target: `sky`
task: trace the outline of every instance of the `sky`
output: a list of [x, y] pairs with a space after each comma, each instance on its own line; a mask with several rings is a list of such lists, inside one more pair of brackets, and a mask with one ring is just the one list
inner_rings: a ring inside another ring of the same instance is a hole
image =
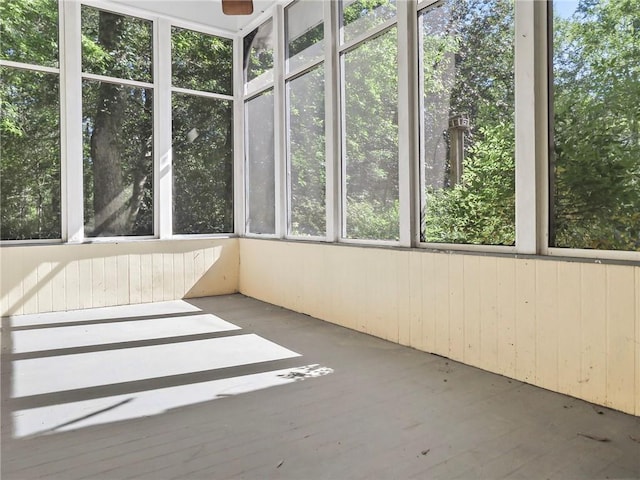
[[566, 18], [570, 17], [576, 9], [578, 5], [578, 0], [554, 0], [553, 3], [554, 8], [554, 12], [560, 16]]

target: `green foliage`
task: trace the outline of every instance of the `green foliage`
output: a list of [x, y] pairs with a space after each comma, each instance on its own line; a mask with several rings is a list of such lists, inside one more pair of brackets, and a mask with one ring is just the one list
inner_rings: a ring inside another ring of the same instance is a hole
[[[178, 234], [228, 233], [233, 231], [233, 110], [231, 101], [174, 93], [172, 97], [173, 179], [174, 194], [173, 217], [173, 232]], [[172, 31], [172, 85], [179, 87], [232, 95], [233, 52], [231, 40], [174, 27]]]
[[232, 76], [233, 68], [233, 43], [231, 39], [226, 39], [189, 30], [173, 27], [172, 32], [172, 86], [201, 91], [205, 91], [229, 95], [233, 95], [233, 80]]
[[347, 216], [349, 220], [349, 235], [351, 238], [364, 239], [384, 239], [397, 240], [399, 233], [398, 219], [399, 217], [399, 203], [396, 199], [391, 206], [387, 204], [382, 205], [367, 200], [363, 201], [352, 201], [347, 204]]
[[[425, 184], [422, 235], [424, 241], [512, 245], [514, 241], [514, 0], [447, 0], [428, 8], [422, 41], [424, 102], [424, 167]], [[560, 247], [640, 251], [640, 0], [583, 0], [572, 19], [554, 18], [553, 88], [552, 245]], [[345, 86], [344, 159], [347, 237], [392, 240], [399, 238], [398, 211], [397, 31], [393, 28], [343, 54]], [[88, 234], [150, 234], [153, 230], [153, 91], [87, 79], [83, 86], [84, 175], [85, 213]], [[2, 239], [59, 238], [61, 234], [59, 75], [6, 67], [1, 67], [0, 217]], [[211, 233], [232, 231], [232, 126], [229, 102], [175, 94], [173, 111], [174, 227], [178, 233]], [[291, 81], [290, 103], [291, 229], [295, 235], [323, 235], [325, 227], [324, 100], [321, 68]], [[152, 22], [82, 6], [82, 64], [84, 72], [152, 83]], [[50, 67], [58, 67], [58, 2], [54, 0], [1, 0], [0, 5], [0, 59]], [[174, 27], [172, 39], [173, 86], [228, 94], [232, 93], [232, 45], [231, 41]], [[274, 224], [273, 141], [273, 96], [269, 93], [248, 103], [249, 150], [251, 231], [270, 233]], [[395, 16], [394, 0], [355, 0], [342, 11], [347, 42]], [[273, 69], [272, 21], [246, 37], [247, 78], [251, 80]], [[469, 118], [462, 181], [451, 182], [448, 158], [453, 138], [447, 122], [454, 116]], [[289, 43], [289, 55], [300, 55], [325, 35], [320, 23]], [[115, 228], [96, 230], [98, 212], [124, 198], [125, 202], [107, 216], [127, 218]]]
[[152, 70], [153, 48], [152, 21], [121, 15], [99, 10], [95, 8], [83, 5], [81, 10], [82, 20], [82, 67], [84, 72], [125, 79], [151, 82], [153, 78]]
[[319, 23], [318, 25], [296, 38], [290, 41], [288, 45], [288, 56], [293, 57], [300, 54], [317, 43], [323, 40], [324, 36], [324, 23]]
[[[108, 82], [85, 80], [83, 84], [83, 173], [85, 236], [153, 235], [153, 90]], [[105, 11], [83, 5], [81, 9], [82, 19], [82, 62], [84, 71], [124, 80], [152, 81], [152, 22]]]
[[246, 102], [246, 130], [250, 136], [246, 151], [247, 167], [247, 228], [251, 233], [268, 234], [275, 234], [275, 155], [274, 132], [274, 100], [273, 89], [270, 89]]
[[511, 245], [515, 244], [515, 168], [514, 161], [515, 135], [513, 124], [509, 123], [479, 128], [480, 139], [468, 150], [462, 182], [449, 189], [429, 189], [426, 193], [426, 204], [424, 241], [430, 242]]
[[228, 101], [174, 93], [173, 98], [173, 185], [174, 189], [173, 228], [175, 234], [229, 233], [233, 231], [233, 158], [232, 103]]
[[[345, 98], [345, 121], [344, 125], [345, 145], [344, 157], [346, 177], [346, 236], [351, 238], [395, 240], [399, 238], [399, 219], [397, 215], [398, 189], [398, 144], [397, 101], [398, 85], [397, 62], [397, 31], [394, 27], [382, 35], [367, 41], [356, 49], [347, 53], [344, 58]], [[372, 225], [388, 225], [389, 221], [394, 224], [393, 228], [385, 227], [376, 233]]]
[[0, 5], [0, 58], [13, 61], [53, 67], [58, 66], [58, 2], [54, 0], [1, 0]]
[[[425, 186], [421, 241], [439, 243], [498, 244], [511, 245], [515, 244], [514, 163], [515, 138], [514, 127], [514, 0], [452, 0], [424, 13], [422, 47], [424, 103], [424, 166]], [[458, 135], [464, 135], [463, 177], [460, 184], [450, 177], [455, 153], [452, 144]], [[469, 120], [469, 130], [461, 134], [449, 126], [449, 118], [464, 118]]]
[[[61, 237], [60, 212], [60, 152], [59, 83], [57, 74], [40, 73], [0, 66], [0, 185], [0, 240], [52, 239]], [[13, 61], [53, 67], [58, 66], [58, 3], [54, 0], [2, 0], [0, 4], [0, 58]]]
[[291, 234], [298, 235], [322, 236], [326, 230], [326, 221], [325, 198], [326, 194], [325, 149], [324, 69], [322, 65], [289, 82], [289, 141], [290, 169], [291, 226]]
[[582, 2], [578, 11], [571, 19], [554, 18], [554, 180], [552, 244], [559, 247], [619, 250], [640, 250], [640, 102], [640, 0], [603, 0], [599, 2]]
[[0, 127], [0, 239], [5, 240], [48, 239], [61, 237], [60, 214], [60, 167], [59, 92], [57, 75], [0, 67], [0, 94], [2, 117]]
[[85, 235], [93, 236], [153, 235], [153, 90], [86, 80], [83, 84], [83, 152], [84, 207]]
[[353, 39], [359, 35], [392, 18], [396, 15], [396, 9], [395, 0], [356, 0], [343, 9], [342, 16], [344, 29], [344, 40], [348, 41]]
[[245, 76], [247, 83], [255, 79], [268, 72], [273, 70], [274, 66], [273, 51], [274, 53], [273, 38], [273, 20], [268, 20], [245, 37], [243, 51]]

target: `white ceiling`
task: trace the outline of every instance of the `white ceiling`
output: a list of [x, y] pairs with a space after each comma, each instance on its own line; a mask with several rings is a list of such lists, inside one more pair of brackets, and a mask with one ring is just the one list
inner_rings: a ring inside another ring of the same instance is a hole
[[222, 11], [221, 0], [112, 0], [115, 2], [128, 5], [162, 15], [217, 28], [232, 33], [236, 33], [240, 31], [274, 4], [278, 0], [253, 0], [254, 6], [254, 11], [253, 15], [233, 16], [224, 15]]

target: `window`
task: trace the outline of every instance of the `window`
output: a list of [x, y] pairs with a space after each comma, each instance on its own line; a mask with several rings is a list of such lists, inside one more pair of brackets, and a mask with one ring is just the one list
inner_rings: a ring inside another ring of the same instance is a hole
[[422, 197], [421, 220], [421, 242], [492, 245], [513, 245], [515, 241], [515, 198], [514, 59], [514, 0], [492, 0], [481, 2], [447, 0], [421, 11], [419, 15], [419, 58], [421, 127], [420, 132], [420, 177]]
[[232, 40], [172, 26], [172, 86], [181, 88], [233, 96], [233, 62]]
[[0, 4], [0, 97], [2, 116], [0, 124], [0, 240], [57, 239], [61, 237], [60, 113], [59, 75], [58, 64], [58, 2], [49, 0], [36, 0], [29, 2], [17, 0], [3, 0]]
[[288, 78], [287, 83], [288, 177], [289, 211], [288, 234], [295, 236], [323, 237], [326, 231], [326, 209], [325, 114], [323, 48], [324, 39], [323, 18], [323, 4], [319, 2], [306, 2], [298, 1], [286, 9], [287, 31], [287, 64]]
[[588, 2], [553, 2], [553, 110], [552, 114], [553, 132], [551, 245], [555, 247], [594, 249], [640, 251], [640, 47], [640, 22], [637, 3], [601, 0]]
[[174, 27], [172, 31], [172, 116], [173, 188], [173, 233], [183, 234], [229, 233], [233, 231], [233, 135], [232, 40]]
[[84, 140], [84, 199], [85, 235], [89, 237], [106, 236], [153, 235], [153, 103], [152, 46], [152, 22], [96, 9], [82, 5], [83, 122]]
[[254, 92], [272, 83], [274, 78], [274, 51], [273, 28], [273, 20], [269, 20], [244, 37], [244, 46], [243, 57], [245, 81], [245, 93], [249, 93]]
[[275, 130], [274, 118], [275, 114], [273, 44], [273, 20], [270, 19], [245, 37], [243, 48], [245, 92], [254, 95], [245, 101], [245, 177], [246, 213], [245, 228], [248, 233], [272, 235], [276, 234], [276, 183]]
[[343, 108], [343, 192], [346, 215], [343, 235], [347, 238], [397, 241], [399, 237], [398, 143], [397, 104], [398, 81], [397, 64], [397, 30], [395, 26], [380, 35], [367, 40], [342, 55], [342, 64], [344, 81]]
[[245, 113], [246, 130], [250, 135], [246, 146], [247, 168], [247, 229], [248, 233], [265, 234], [275, 234], [275, 161], [274, 138], [274, 99], [273, 90], [269, 90], [247, 101]]
[[324, 58], [324, 35], [323, 2], [313, 2], [297, 1], [286, 9], [287, 43], [287, 72], [293, 72], [310, 63], [319, 61]]
[[324, 102], [324, 71], [320, 66], [302, 76], [288, 82], [289, 113], [290, 205], [290, 220], [289, 233], [293, 235], [310, 236], [324, 236], [326, 228], [326, 215], [325, 202], [326, 192], [325, 159]]
[[380, 25], [396, 16], [396, 0], [343, 0], [341, 16], [342, 18], [342, 36], [343, 42], [347, 43], [375, 27]]

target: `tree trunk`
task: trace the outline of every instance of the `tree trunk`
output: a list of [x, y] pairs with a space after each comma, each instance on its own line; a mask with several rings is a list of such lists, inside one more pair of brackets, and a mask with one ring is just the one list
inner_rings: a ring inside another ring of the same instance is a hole
[[[122, 152], [118, 138], [118, 134], [122, 129], [124, 114], [124, 90], [119, 86], [108, 83], [100, 83], [94, 127], [91, 138], [91, 155], [93, 162], [93, 175], [94, 183], [93, 200], [95, 225], [93, 235], [98, 236], [107, 236], [120, 235], [127, 232], [127, 217], [121, 213], [126, 209], [121, 161]], [[99, 21], [99, 42], [107, 51], [114, 50], [122, 29], [122, 17], [106, 12], [100, 12]]]
[[[94, 127], [91, 137], [91, 157], [93, 161], [93, 188], [94, 226], [93, 236], [116, 236], [141, 234], [153, 234], [152, 226], [145, 225], [142, 232], [135, 231], [140, 214], [148, 178], [151, 147], [147, 144], [152, 138], [152, 131], [148, 131], [146, 122], [142, 122], [140, 134], [141, 143], [134, 153], [124, 151], [131, 146], [125, 144], [132, 132], [124, 131], [133, 127], [125, 123], [126, 105], [130, 98], [130, 88], [101, 81], [99, 88]], [[107, 12], [100, 12], [99, 23], [98, 41], [107, 52], [116, 51], [123, 35], [124, 17]], [[152, 110], [152, 92], [146, 91], [144, 95], [144, 108], [148, 111]]]

